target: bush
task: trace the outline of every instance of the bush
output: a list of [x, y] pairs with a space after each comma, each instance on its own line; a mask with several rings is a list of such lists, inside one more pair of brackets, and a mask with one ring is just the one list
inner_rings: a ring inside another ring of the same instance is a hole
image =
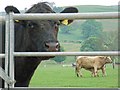
[[[56, 56], [51, 60], [57, 61], [55, 62], [59, 63], [63, 62], [66, 58], [66, 56]], [[63, 53], [64, 49], [63, 46], [62, 48], [61, 46], [60, 51], [62, 51]]]
[[81, 46], [80, 51], [99, 51], [104, 50], [104, 46], [103, 41], [99, 38], [95, 37], [91, 37], [89, 38], [83, 42]]

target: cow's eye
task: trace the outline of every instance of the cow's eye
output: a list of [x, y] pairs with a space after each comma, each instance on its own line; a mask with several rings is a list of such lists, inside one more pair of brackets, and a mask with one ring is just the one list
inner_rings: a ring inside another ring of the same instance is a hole
[[55, 24], [59, 26], [60, 24], [59, 20], [58, 22], [55, 22]]
[[55, 31], [58, 31], [59, 27], [59, 25], [57, 24], [55, 24]]
[[32, 29], [36, 27], [37, 27], [37, 24], [35, 23], [30, 22], [32, 23], [28, 23], [28, 27]]
[[57, 32], [60, 24], [59, 22], [55, 22], [55, 30], [57, 30]]

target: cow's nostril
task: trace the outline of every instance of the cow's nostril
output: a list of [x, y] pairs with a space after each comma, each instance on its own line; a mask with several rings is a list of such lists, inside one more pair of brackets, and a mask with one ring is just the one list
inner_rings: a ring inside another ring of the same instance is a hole
[[58, 51], [59, 47], [59, 43], [56, 43], [56, 48]]
[[45, 47], [48, 48], [49, 48], [49, 43], [45, 43]]

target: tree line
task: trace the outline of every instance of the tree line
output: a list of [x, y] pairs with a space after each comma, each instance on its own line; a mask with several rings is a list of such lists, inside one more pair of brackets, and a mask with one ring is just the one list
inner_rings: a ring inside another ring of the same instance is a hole
[[[76, 27], [74, 26], [75, 27], [70, 26], [69, 29], [64, 28], [64, 26], [60, 27], [62, 28], [62, 31], [61, 32], [65, 34], [69, 34], [72, 30], [73, 29], [77, 28], [78, 29], [80, 28], [81, 36], [80, 34], [80, 38], [79, 40], [81, 41], [80, 45], [81, 43], [80, 51], [114, 51], [118, 50], [118, 32], [116, 31], [107, 31], [109, 32], [103, 31], [103, 27], [102, 23], [96, 20], [90, 19], [88, 20], [87, 20], [83, 23], [79, 26], [81, 27]], [[66, 59], [65, 57], [67, 56], [57, 56], [57, 57], [53, 59], [57, 62], [61, 62], [65, 60]], [[64, 49], [62, 46], [62, 51], [64, 51]], [[68, 30], [68, 32], [65, 31]]]

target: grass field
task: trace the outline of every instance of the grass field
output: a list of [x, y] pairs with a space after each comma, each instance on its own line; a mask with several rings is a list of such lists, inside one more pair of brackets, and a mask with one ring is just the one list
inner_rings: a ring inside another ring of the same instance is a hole
[[98, 74], [101, 76], [97, 77], [91, 77], [91, 73], [90, 72], [83, 69], [82, 68], [82, 72], [84, 76], [81, 78], [76, 77], [75, 73], [74, 72], [74, 68], [72, 67], [63, 67], [62, 64], [56, 64], [52, 61], [44, 61], [46, 62], [42, 62], [36, 71], [35, 74], [32, 79], [30, 85], [30, 87], [71, 87], [88, 88], [117, 88], [118, 86], [118, 70], [117, 65], [114, 70], [112, 67], [112, 65], [107, 65], [107, 75], [106, 77], [102, 77], [101, 72]]
[[[62, 66], [63, 64], [57, 64], [52, 60], [48, 60], [50, 61], [43, 61], [38, 67], [30, 83], [30, 87], [69, 87], [86, 88], [117, 88], [118, 86], [118, 68], [116, 65], [115, 69], [113, 69], [111, 64], [107, 65], [107, 75], [106, 77], [102, 77], [101, 71], [100, 74], [99, 72], [100, 77], [91, 77], [91, 73], [90, 72], [83, 69], [82, 68], [82, 72], [84, 76], [81, 78], [76, 77], [74, 70], [74, 68], [72, 67], [64, 67]], [[73, 44], [72, 43], [66, 44], [68, 43], [62, 43], [60, 44], [64, 47], [65, 51], [79, 51], [80, 45], [79, 43], [74, 43], [74, 47], [75, 48], [71, 48], [72, 45], [73, 47]], [[67, 56], [66, 61], [65, 59], [64, 64], [70, 64], [73, 62], [75, 62], [75, 58], [71, 56]]]

